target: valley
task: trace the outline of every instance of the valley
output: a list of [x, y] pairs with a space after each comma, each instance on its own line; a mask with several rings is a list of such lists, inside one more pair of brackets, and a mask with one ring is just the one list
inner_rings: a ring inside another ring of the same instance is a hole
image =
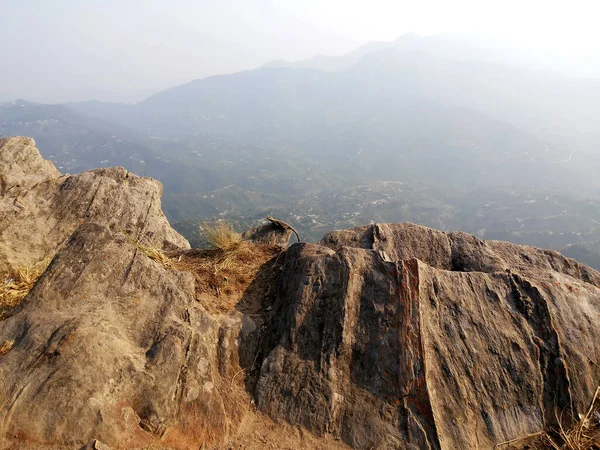
[[460, 59], [474, 50], [465, 47], [460, 57], [432, 41], [417, 45], [413, 37], [390, 46], [362, 49], [356, 54], [309, 67], [271, 64], [259, 69], [193, 81], [155, 95], [135, 105], [92, 102], [45, 105], [20, 101], [0, 105], [0, 136], [25, 135], [34, 137], [42, 154], [64, 172], [75, 173], [97, 167], [122, 166], [135, 173], [159, 179], [164, 187], [164, 210], [172, 224], [195, 245], [203, 245], [197, 224], [214, 219], [226, 219], [244, 229], [271, 214], [295, 225], [305, 240], [316, 242], [326, 231], [377, 222], [413, 222], [443, 230], [462, 230], [486, 239], [499, 239], [560, 250], [599, 268], [600, 216], [599, 139], [590, 120], [597, 112], [600, 84], [552, 74], [534, 87], [529, 80], [541, 79], [543, 73], [494, 61]]

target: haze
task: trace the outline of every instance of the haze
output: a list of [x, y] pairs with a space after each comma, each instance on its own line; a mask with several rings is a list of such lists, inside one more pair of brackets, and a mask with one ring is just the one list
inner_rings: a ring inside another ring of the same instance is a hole
[[167, 1], [153, 0], [141, 2], [117, 0], [60, 0], [52, 2], [37, 0], [19, 1], [1, 0], [0, 14], [2, 18], [0, 56], [4, 66], [0, 74], [0, 102], [18, 98], [49, 103], [91, 100], [122, 102], [137, 102], [160, 90], [198, 78], [256, 68], [271, 60], [280, 59], [291, 61], [309, 58], [317, 54], [343, 54], [368, 41], [381, 40], [388, 41], [410, 31], [425, 35], [449, 32], [485, 34], [510, 46], [517, 43], [525, 49], [536, 49], [556, 63], [552, 66], [571, 76], [595, 77], [600, 71], [600, 29], [596, 25], [599, 7], [594, 1], [573, 1], [568, 4], [558, 1], [521, 1], [487, 2], [473, 0], [405, 2], [379, 0], [364, 2], [342, 0], [297, 2], [270, 0], [227, 0], [216, 2], [189, 0]]

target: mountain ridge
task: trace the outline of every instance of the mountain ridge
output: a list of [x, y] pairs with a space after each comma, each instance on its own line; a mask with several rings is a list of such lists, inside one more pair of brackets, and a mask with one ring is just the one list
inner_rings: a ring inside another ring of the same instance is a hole
[[407, 33], [392, 41], [374, 41], [363, 45], [347, 53], [335, 56], [321, 55], [305, 60], [293, 61], [292, 62], [279, 60], [267, 62], [263, 67], [269, 67], [320, 68], [324, 70], [341, 70], [346, 69], [357, 62], [361, 57], [373, 51], [393, 48], [403, 51], [419, 51], [433, 55], [441, 56], [445, 55], [451, 59], [463, 61], [478, 60], [484, 62], [499, 63], [519, 67], [553, 72], [577, 78], [600, 78], [600, 62], [596, 61], [595, 70], [582, 72], [580, 66], [579, 71], [567, 71], [565, 61], [553, 61], [552, 57], [538, 50], [530, 49], [524, 49], [515, 43], [495, 38], [478, 33], [445, 33], [421, 36], [415, 33]]
[[[198, 242], [197, 223], [216, 217], [227, 217], [245, 227], [255, 226], [260, 217], [275, 214], [295, 220], [303, 234], [316, 242], [327, 229], [353, 226], [361, 223], [410, 221], [445, 229], [462, 229], [484, 238], [499, 238], [559, 249], [600, 240], [597, 209], [600, 187], [596, 174], [600, 161], [597, 151], [600, 135], [596, 132], [600, 89], [595, 83], [574, 81], [559, 75], [540, 76], [539, 72], [475, 60], [460, 61], [422, 53], [385, 50], [370, 53], [349, 69], [338, 73], [301, 69], [259, 69], [197, 81], [165, 91], [138, 105], [122, 105], [90, 103], [64, 106], [77, 113], [69, 119], [57, 109], [39, 105], [20, 106], [10, 105], [0, 108], [0, 135], [33, 135], [44, 154], [65, 171], [76, 172], [102, 166], [118, 165], [140, 174], [159, 178], [165, 187], [165, 212], [189, 238]], [[398, 183], [404, 183], [404, 199], [400, 200]], [[344, 199], [341, 204], [332, 204], [330, 198]], [[27, 108], [38, 117], [27, 117]]]

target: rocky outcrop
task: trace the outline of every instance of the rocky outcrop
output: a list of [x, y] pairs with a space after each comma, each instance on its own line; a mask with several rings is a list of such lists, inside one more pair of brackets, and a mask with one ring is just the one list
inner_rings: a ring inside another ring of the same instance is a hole
[[499, 241], [484, 241], [464, 232], [443, 232], [410, 223], [401, 224], [376, 224], [345, 230], [330, 232], [321, 240], [321, 244], [335, 250], [345, 247], [351, 247], [376, 250], [384, 259], [392, 261], [417, 259], [437, 269], [471, 272], [494, 272], [508, 270], [531, 271], [556, 271], [590, 283], [600, 287], [600, 273], [572, 259], [568, 258], [553, 250], [542, 249]]
[[276, 303], [271, 350], [264, 362], [256, 391], [258, 406], [272, 416], [303, 425], [318, 433], [332, 433], [356, 448], [399, 448], [452, 449], [491, 448], [496, 444], [541, 430], [561, 418], [575, 417], [588, 406], [600, 379], [596, 355], [600, 354], [600, 294], [598, 273], [552, 252], [495, 242], [487, 243], [459, 232], [446, 234], [410, 224], [372, 226], [328, 234], [322, 242], [334, 249], [307, 244], [294, 245], [287, 251]]
[[0, 139], [0, 195], [4, 196], [11, 190], [29, 189], [39, 183], [57, 178], [61, 176], [61, 174], [50, 161], [44, 160], [35, 146], [34, 140], [26, 137], [14, 137], [10, 138]]
[[283, 249], [287, 248], [292, 233], [292, 229], [284, 229], [275, 225], [271, 222], [257, 226], [246, 231], [242, 235], [242, 239], [277, 246]]
[[95, 438], [114, 448], [130, 448], [146, 446], [156, 442], [175, 448], [197, 448], [205, 443], [218, 442], [235, 429], [249, 408], [249, 398], [243, 388], [230, 382], [239, 370], [238, 341], [240, 333], [250, 334], [253, 330], [245, 324], [241, 314], [233, 313], [223, 321], [211, 316], [198, 305], [193, 296], [194, 284], [192, 274], [170, 270], [147, 257], [120, 234], [96, 224], [89, 223], [81, 226], [58, 253], [50, 266], [19, 308], [10, 318], [0, 323], [0, 342], [14, 341], [14, 347], [0, 359], [0, 436], [17, 437], [19, 441], [43, 444], [81, 444]]
[[62, 176], [49, 161], [43, 161], [32, 139], [19, 137], [0, 140], [0, 272], [10, 266], [20, 266], [34, 264], [54, 254], [79, 225], [86, 222], [92, 222], [107, 226], [114, 231], [122, 231], [134, 239], [168, 250], [179, 248], [189, 248], [189, 243], [171, 228], [161, 209], [162, 186], [158, 181], [133, 175], [123, 168], [98, 169], [71, 176]]
[[[197, 279], [189, 272], [177, 270], [173, 259], [165, 265], [152, 260], [135, 241], [152, 243], [179, 256], [191, 256], [187, 242], [171, 229], [160, 209], [161, 184], [115, 167], [64, 177], [42, 159], [30, 139], [16, 138], [0, 141], [0, 269], [52, 258], [52, 262], [21, 304], [0, 322], [0, 448], [140, 448], [155, 445], [161, 448], [188, 449], [223, 443], [236, 435], [254, 399], [259, 409], [273, 418], [304, 426], [314, 433], [342, 440], [354, 448], [491, 449], [498, 443], [542, 430], [557, 420], [575, 417], [587, 407], [600, 380], [600, 273], [555, 252], [501, 242], [486, 242], [464, 233], [445, 233], [410, 224], [379, 224], [327, 234], [320, 245], [296, 244], [272, 257], [244, 289], [234, 310], [208, 312], [197, 300]], [[245, 234], [245, 238], [286, 246], [290, 230], [275, 231], [268, 225]], [[277, 443], [260, 440], [257, 448]], [[251, 313], [242, 308], [243, 302], [251, 303]], [[320, 447], [333, 449], [330, 439]], [[275, 303], [261, 301], [275, 295]]]

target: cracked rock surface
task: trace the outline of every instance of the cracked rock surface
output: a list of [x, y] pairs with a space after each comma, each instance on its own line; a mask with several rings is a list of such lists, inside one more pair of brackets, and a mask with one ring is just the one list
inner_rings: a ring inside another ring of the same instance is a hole
[[427, 449], [492, 448], [494, 444], [536, 432], [555, 422], [557, 413], [570, 418], [586, 410], [599, 382], [600, 326], [600, 294], [598, 273], [557, 253], [499, 242], [485, 242], [463, 233], [444, 233], [411, 224], [380, 224], [327, 234], [320, 245], [296, 244], [287, 251], [277, 298], [270, 351], [263, 364], [256, 392], [259, 407], [272, 416], [301, 424], [318, 433], [333, 433], [355, 448], [404, 448], [409, 445]]

